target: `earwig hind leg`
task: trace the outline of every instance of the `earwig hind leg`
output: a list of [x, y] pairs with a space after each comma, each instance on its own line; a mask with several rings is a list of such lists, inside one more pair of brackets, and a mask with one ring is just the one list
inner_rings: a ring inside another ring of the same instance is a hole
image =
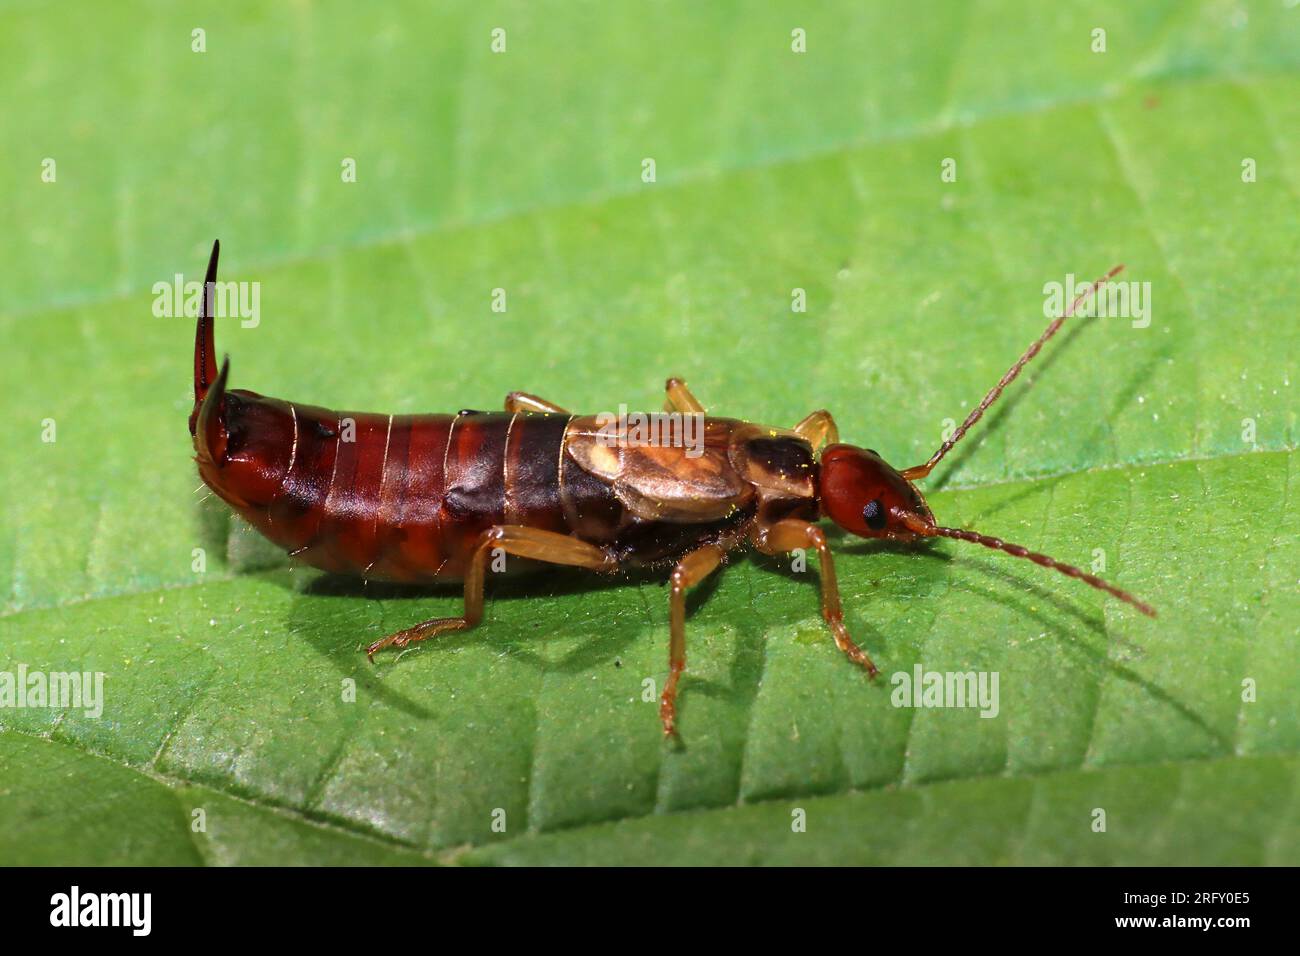
[[839, 435], [838, 428], [829, 411], [822, 409], [811, 413], [794, 426], [794, 431], [810, 443], [816, 452], [823, 444], [835, 444], [839, 442]]
[[675, 377], [670, 377], [665, 384], [666, 395], [665, 410], [671, 412], [703, 414], [705, 410], [704, 406], [696, 399], [682, 379]]
[[562, 534], [516, 525], [502, 525], [491, 528], [480, 537], [468, 565], [465, 576], [464, 614], [459, 617], [433, 619], [398, 632], [368, 646], [366, 652], [370, 658], [378, 651], [391, 646], [400, 648], [448, 632], [466, 630], [475, 626], [482, 619], [485, 569], [494, 552], [499, 549], [504, 553], [548, 563], [580, 567], [598, 571], [611, 571], [617, 568], [617, 560], [601, 548]]
[[811, 548], [817, 551], [821, 571], [822, 615], [830, 627], [837, 646], [853, 661], [866, 669], [870, 677], [875, 677], [879, 671], [868, 655], [851, 639], [843, 622], [843, 614], [832, 556], [823, 532], [818, 526], [797, 519], [786, 519], [758, 529], [750, 538], [757, 550], [770, 555], [780, 554], [802, 548]]
[[531, 394], [522, 392], [511, 392], [506, 397], [504, 403], [504, 411], [513, 413], [522, 412], [540, 412], [552, 414], [568, 414], [566, 409]]
[[670, 611], [670, 642], [669, 675], [660, 701], [660, 715], [666, 737], [675, 736], [676, 698], [678, 682], [685, 667], [685, 603], [688, 589], [705, 578], [719, 566], [725, 553], [719, 545], [707, 545], [688, 554], [677, 563], [671, 576]]

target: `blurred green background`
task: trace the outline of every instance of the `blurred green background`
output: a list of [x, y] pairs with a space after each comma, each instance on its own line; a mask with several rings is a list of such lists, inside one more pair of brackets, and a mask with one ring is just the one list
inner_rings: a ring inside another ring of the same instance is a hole
[[[0, 3], [0, 276], [0, 588], [0, 669], [104, 671], [104, 716], [47, 709], [0, 709], [0, 863], [1300, 863], [1300, 640], [1295, 378], [1300, 154], [1300, 10], [1295, 2], [927, 3], [32, 3]], [[1118, 261], [1153, 290], [1150, 328], [1111, 318], [1075, 324], [927, 484], [936, 515], [1088, 564], [1104, 551], [1107, 576], [1161, 608], [1157, 622], [1039, 568], [950, 542], [914, 553], [835, 538], [850, 628], [886, 670], [997, 670], [1002, 713], [901, 709], [841, 657], [819, 621], [814, 580], [773, 559], [737, 560], [693, 599], [678, 748], [665, 743], [642, 681], [666, 676], [667, 592], [653, 579], [595, 586], [578, 574], [494, 587], [483, 628], [368, 664], [358, 645], [461, 604], [455, 589], [424, 595], [344, 585], [286, 565], [197, 490], [188, 433], [192, 322], [153, 316], [153, 283], [200, 276], [213, 238], [223, 241], [222, 278], [261, 283], [261, 324], [218, 323], [218, 348], [232, 355], [232, 384], [307, 403], [398, 412], [493, 408], [514, 388], [584, 411], [659, 405], [664, 377], [682, 374], [713, 412], [788, 426], [819, 406], [834, 410], [844, 436], [902, 466], [921, 461], [1043, 327], [1043, 283], [1096, 276]]]

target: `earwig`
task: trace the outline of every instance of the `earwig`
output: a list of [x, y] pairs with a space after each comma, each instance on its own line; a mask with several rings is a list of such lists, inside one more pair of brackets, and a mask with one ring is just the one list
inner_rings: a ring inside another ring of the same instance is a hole
[[746, 543], [767, 556], [807, 548], [819, 557], [822, 614], [839, 649], [874, 677], [879, 670], [846, 630], [831, 552], [820, 518], [862, 538], [910, 542], [941, 537], [983, 545], [1073, 577], [1154, 617], [1154, 608], [1102, 579], [1043, 554], [971, 530], [940, 526], [914, 482], [926, 478], [1078, 308], [1123, 267], [1119, 265], [1086, 288], [1010, 368], [926, 463], [897, 472], [874, 451], [842, 443], [830, 412], [814, 411], [789, 430], [704, 414], [704, 408], [679, 378], [667, 380], [665, 410], [699, 418], [702, 440], [698, 448], [640, 444], [596, 416], [576, 416], [536, 396], [512, 391], [503, 411], [399, 416], [338, 412], [227, 388], [229, 358], [216, 368], [212, 308], [220, 243], [213, 244], [196, 331], [193, 410], [189, 422], [200, 476], [209, 487], [266, 537], [306, 565], [372, 580], [418, 583], [464, 582], [464, 613], [425, 621], [369, 644], [368, 655], [474, 627], [482, 618], [485, 570], [491, 558], [504, 553], [529, 563], [568, 565], [606, 574], [637, 566], [671, 568], [669, 672], [659, 705], [664, 734], [675, 734], [677, 689], [686, 663], [685, 594]]

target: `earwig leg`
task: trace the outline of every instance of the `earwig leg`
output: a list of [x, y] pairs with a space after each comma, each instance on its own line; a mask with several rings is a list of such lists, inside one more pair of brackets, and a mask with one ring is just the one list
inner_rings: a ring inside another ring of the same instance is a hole
[[823, 444], [834, 444], [839, 442], [838, 428], [831, 414], [827, 410], [823, 409], [811, 413], [794, 426], [794, 431], [810, 443], [816, 452]]
[[665, 736], [675, 736], [676, 697], [678, 683], [685, 666], [685, 606], [687, 590], [705, 578], [720, 565], [725, 552], [718, 545], [707, 545], [688, 554], [677, 563], [671, 576], [670, 611], [670, 665], [669, 676], [661, 697], [660, 714]]
[[690, 391], [684, 381], [676, 377], [668, 378], [665, 386], [667, 398], [665, 405], [665, 411], [684, 413], [705, 413], [705, 408]]
[[485, 569], [497, 548], [508, 554], [554, 564], [576, 566], [598, 571], [611, 571], [617, 568], [617, 560], [601, 548], [565, 535], [524, 526], [506, 525], [492, 527], [480, 537], [466, 570], [465, 579], [464, 615], [458, 617], [433, 619], [398, 632], [368, 646], [366, 652], [370, 658], [378, 651], [391, 646], [401, 648], [443, 633], [465, 630], [474, 627], [482, 618]]
[[505, 412], [540, 412], [554, 414], [568, 414], [567, 410], [536, 396], [522, 392], [511, 392], [505, 397], [504, 408]]
[[872, 677], [878, 675], [878, 670], [867, 654], [851, 639], [843, 622], [843, 614], [832, 556], [826, 541], [824, 532], [816, 525], [796, 519], [787, 519], [759, 529], [751, 536], [751, 541], [758, 550], [766, 554], [779, 554], [801, 548], [812, 548], [817, 550], [821, 572], [822, 614], [831, 629], [836, 645], [852, 660], [865, 668]]

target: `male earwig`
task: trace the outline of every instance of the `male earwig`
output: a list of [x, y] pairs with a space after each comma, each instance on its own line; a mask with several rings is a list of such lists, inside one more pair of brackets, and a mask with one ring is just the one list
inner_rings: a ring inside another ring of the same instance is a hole
[[1122, 267], [1113, 269], [1082, 292], [1030, 347], [925, 464], [897, 472], [874, 451], [840, 443], [837, 426], [827, 410], [815, 411], [789, 430], [708, 415], [680, 378], [668, 379], [666, 410], [700, 419], [702, 440], [698, 447], [637, 443], [596, 416], [577, 416], [528, 393], [510, 392], [503, 412], [400, 416], [336, 412], [227, 388], [229, 359], [217, 370], [214, 347], [213, 296], [220, 245], [214, 242], [195, 340], [195, 403], [189, 423], [202, 481], [269, 539], [315, 568], [377, 580], [424, 583], [464, 581], [464, 614], [425, 621], [369, 644], [367, 654], [474, 627], [482, 617], [485, 568], [495, 554], [610, 573], [634, 566], [671, 566], [669, 675], [659, 705], [665, 735], [675, 734], [676, 692], [685, 664], [685, 593], [721, 565], [729, 552], [747, 543], [766, 555], [810, 549], [819, 557], [822, 614], [839, 649], [875, 677], [878, 668], [847, 632], [822, 516], [860, 537], [910, 542], [937, 536], [972, 542], [1057, 570], [1155, 616], [1153, 607], [1091, 574], [1042, 554], [969, 530], [939, 526], [914, 481], [925, 478], [1081, 304]]

